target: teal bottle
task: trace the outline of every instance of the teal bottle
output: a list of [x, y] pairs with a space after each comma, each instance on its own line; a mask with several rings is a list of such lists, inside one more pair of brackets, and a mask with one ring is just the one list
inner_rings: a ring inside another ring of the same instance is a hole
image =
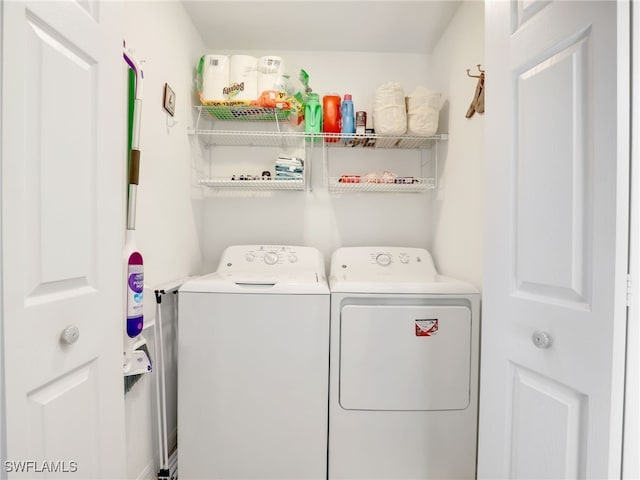
[[322, 125], [322, 107], [319, 100], [319, 95], [316, 93], [309, 93], [307, 103], [305, 106], [305, 133], [312, 134], [306, 137], [307, 141], [318, 141], [321, 139]]

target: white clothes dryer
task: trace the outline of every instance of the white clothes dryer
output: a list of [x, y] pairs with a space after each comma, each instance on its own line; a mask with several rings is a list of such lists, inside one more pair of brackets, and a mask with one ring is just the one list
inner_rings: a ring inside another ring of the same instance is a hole
[[331, 327], [328, 478], [332, 480], [345, 479], [475, 479], [478, 394], [479, 314], [480, 294], [472, 285], [437, 274], [430, 253], [423, 249], [390, 247], [349, 247], [336, 250], [332, 257], [329, 282], [331, 293]]
[[178, 396], [178, 434], [180, 477], [185, 479], [326, 479], [328, 395], [329, 315], [330, 300], [323, 257], [317, 249], [295, 246], [252, 246], [230, 246], [223, 254], [216, 272], [187, 282], [179, 289]]

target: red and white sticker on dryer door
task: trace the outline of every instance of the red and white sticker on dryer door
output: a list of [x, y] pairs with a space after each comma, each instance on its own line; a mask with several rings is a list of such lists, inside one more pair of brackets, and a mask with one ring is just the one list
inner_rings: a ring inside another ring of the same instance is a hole
[[434, 335], [438, 332], [438, 319], [415, 319], [415, 335], [419, 337], [428, 337]]

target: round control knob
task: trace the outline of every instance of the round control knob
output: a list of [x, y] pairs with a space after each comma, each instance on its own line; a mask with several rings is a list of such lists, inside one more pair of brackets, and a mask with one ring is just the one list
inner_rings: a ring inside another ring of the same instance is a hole
[[290, 256], [289, 254], [288, 261], [291, 263], [296, 263], [298, 259], [296, 255], [291, 254]]
[[273, 265], [277, 263], [279, 258], [277, 253], [273, 252], [269, 252], [264, 255], [264, 262], [269, 265]]
[[79, 336], [79, 331], [78, 327], [74, 325], [70, 325], [63, 330], [61, 334], [61, 341], [67, 344], [73, 344], [78, 340]]
[[532, 342], [536, 347], [544, 349], [549, 348], [552, 344], [552, 338], [549, 333], [542, 331], [537, 331], [532, 334]]
[[382, 253], [383, 254], [378, 254], [376, 257], [376, 261], [379, 265], [383, 266], [387, 266], [391, 264], [391, 259], [390, 255]]
[[253, 262], [255, 259], [255, 254], [253, 253], [247, 253], [245, 256], [245, 260], [248, 262]]

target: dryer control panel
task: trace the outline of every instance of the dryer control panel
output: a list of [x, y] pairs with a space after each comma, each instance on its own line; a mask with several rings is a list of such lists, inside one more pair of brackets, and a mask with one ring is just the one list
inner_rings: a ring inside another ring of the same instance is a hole
[[331, 275], [346, 280], [359, 280], [392, 282], [421, 281], [434, 281], [437, 274], [431, 255], [427, 250], [419, 248], [401, 247], [344, 247], [335, 251], [332, 257], [331, 268]]

